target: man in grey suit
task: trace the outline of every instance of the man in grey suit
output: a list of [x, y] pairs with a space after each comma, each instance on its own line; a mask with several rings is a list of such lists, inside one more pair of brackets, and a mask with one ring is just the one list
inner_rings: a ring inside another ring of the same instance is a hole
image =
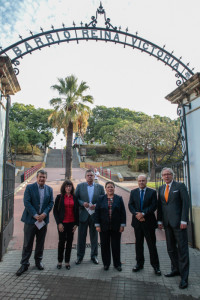
[[85, 174], [86, 182], [78, 184], [76, 189], [75, 194], [78, 200], [80, 206], [79, 209], [79, 219], [78, 236], [78, 240], [77, 257], [76, 264], [80, 264], [82, 262], [85, 252], [86, 242], [87, 230], [89, 225], [90, 240], [91, 244], [91, 259], [95, 265], [99, 263], [97, 258], [98, 252], [98, 237], [96, 229], [94, 225], [94, 215], [96, 203], [99, 196], [105, 194], [103, 186], [97, 183], [94, 183], [94, 174], [92, 170], [87, 170]]
[[157, 215], [158, 221], [158, 226], [160, 230], [164, 227], [166, 236], [167, 248], [169, 256], [171, 260], [171, 264], [172, 268], [170, 273], [165, 275], [167, 277], [181, 276], [181, 280], [179, 288], [183, 289], [188, 286], [189, 264], [189, 251], [188, 247], [187, 226], [188, 221], [189, 217], [189, 198], [186, 186], [182, 183], [177, 182], [173, 180], [174, 173], [172, 169], [168, 168], [164, 168], [161, 173], [165, 184], [159, 188], [158, 195], [158, 211]]
[[24, 193], [24, 204], [25, 208], [20, 221], [24, 222], [24, 240], [23, 249], [22, 253], [21, 266], [15, 275], [19, 276], [23, 273], [28, 270], [29, 265], [29, 260], [32, 253], [33, 243], [36, 235], [36, 242], [35, 253], [34, 258], [36, 267], [40, 270], [44, 269], [42, 262], [44, 246], [45, 238], [47, 230], [47, 225], [49, 222], [49, 213], [53, 206], [53, 189], [45, 184], [47, 177], [47, 172], [43, 170], [39, 170], [37, 173], [37, 182], [34, 183], [27, 186]]

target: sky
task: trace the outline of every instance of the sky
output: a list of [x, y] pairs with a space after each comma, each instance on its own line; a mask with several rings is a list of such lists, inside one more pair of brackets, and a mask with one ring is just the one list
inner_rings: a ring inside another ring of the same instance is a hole
[[[36, 107], [50, 108], [49, 100], [58, 95], [50, 87], [57, 82], [57, 78], [63, 78], [73, 74], [78, 78], [79, 82], [86, 81], [90, 89], [88, 93], [94, 97], [94, 105], [104, 105], [108, 107], [120, 107], [143, 112], [151, 116], [156, 115], [166, 116], [173, 119], [177, 118], [177, 106], [164, 99], [167, 95], [177, 88], [175, 74], [171, 69], [151, 56], [129, 47], [124, 48], [123, 45], [111, 43], [88, 41], [80, 41], [79, 43], [71, 42], [44, 48], [40, 51], [36, 51], [23, 57], [20, 61], [18, 80], [22, 90], [12, 97], [12, 102], [18, 102], [26, 104], [32, 104]], [[121, 27], [124, 32], [128, 27], [128, 32], [134, 34], [138, 31], [138, 36], [142, 37], [159, 46], [167, 45], [164, 48], [170, 52], [174, 51], [174, 55], [178, 58], [182, 56], [182, 60], [185, 64], [190, 63], [190, 69], [194, 68], [194, 74], [200, 70], [200, 20], [199, 16], [200, 6], [200, 0], [168, 0], [164, 1], [158, 0], [103, 0], [102, 5], [106, 12], [106, 16], [110, 18], [113, 26]], [[62, 27], [62, 22], [67, 27], [71, 27], [74, 21], [78, 27], [81, 21], [85, 24], [91, 22], [91, 16], [95, 15], [101, 1], [92, 0], [0, 0], [0, 46], [5, 48], [19, 40], [19, 34], [24, 38], [30, 36], [30, 29], [34, 34], [40, 32], [40, 26], [45, 30], [50, 30], [52, 25], [56, 28]], [[103, 17], [98, 15], [98, 26], [104, 26]]]

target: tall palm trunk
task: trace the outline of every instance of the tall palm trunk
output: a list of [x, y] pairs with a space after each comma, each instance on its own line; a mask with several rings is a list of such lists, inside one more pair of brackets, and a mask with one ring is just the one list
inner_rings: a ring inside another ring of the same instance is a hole
[[72, 173], [72, 149], [73, 133], [73, 124], [70, 120], [67, 130], [67, 136], [66, 153], [66, 158], [65, 175], [65, 179], [70, 179], [71, 181]]

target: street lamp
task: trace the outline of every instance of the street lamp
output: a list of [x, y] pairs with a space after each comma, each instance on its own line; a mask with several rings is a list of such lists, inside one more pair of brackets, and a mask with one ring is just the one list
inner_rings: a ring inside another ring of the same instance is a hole
[[147, 145], [148, 155], [148, 176], [150, 180], [150, 171], [151, 173], [150, 166], [150, 156], [151, 144], [149, 144]]
[[61, 143], [61, 150], [62, 164], [62, 169], [63, 167], [63, 152], [62, 143], [63, 139], [62, 138], [60, 139]]

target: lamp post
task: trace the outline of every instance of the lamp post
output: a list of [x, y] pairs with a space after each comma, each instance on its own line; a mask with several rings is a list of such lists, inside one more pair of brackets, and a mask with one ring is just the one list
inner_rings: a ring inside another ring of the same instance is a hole
[[63, 139], [62, 138], [60, 139], [61, 143], [61, 151], [62, 165], [62, 169], [63, 167], [63, 150], [62, 143]]
[[149, 144], [147, 145], [148, 155], [148, 176], [150, 180], [150, 171], [151, 173], [150, 166], [150, 156], [151, 144]]

